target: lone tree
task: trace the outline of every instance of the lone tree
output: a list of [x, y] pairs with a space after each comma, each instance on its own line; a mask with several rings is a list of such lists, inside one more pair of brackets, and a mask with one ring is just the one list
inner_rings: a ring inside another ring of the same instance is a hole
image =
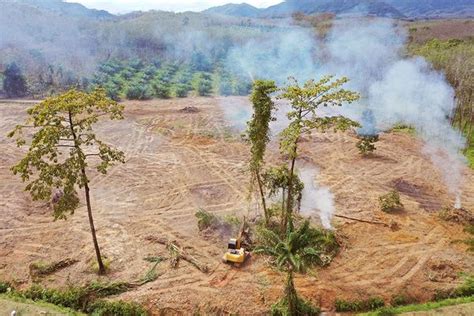
[[251, 144], [251, 151], [250, 168], [252, 176], [252, 184], [256, 180], [258, 186], [265, 218], [266, 225], [269, 225], [269, 216], [266, 204], [261, 174], [261, 170], [267, 145], [270, 140], [270, 132], [269, 123], [273, 120], [272, 113], [275, 107], [275, 105], [270, 96], [271, 93], [276, 92], [277, 88], [274, 81], [260, 80], [256, 80], [253, 84], [253, 91], [250, 98], [253, 105], [254, 114], [251, 119], [247, 124], [247, 135]]
[[286, 214], [282, 214], [282, 232], [286, 231], [291, 218], [294, 205], [293, 201], [294, 195], [292, 182], [294, 178], [295, 170], [295, 163], [298, 156], [298, 145], [301, 135], [305, 133], [309, 133], [313, 130], [318, 130], [324, 132], [330, 129], [344, 131], [351, 127], [358, 127], [360, 124], [342, 116], [320, 116], [317, 112], [318, 108], [332, 106], [341, 106], [345, 103], [350, 103], [359, 99], [359, 94], [352, 91], [343, 89], [342, 86], [349, 81], [348, 78], [333, 79], [333, 76], [325, 76], [320, 81], [308, 80], [302, 87], [295, 78], [290, 78], [290, 84], [284, 88], [282, 93], [279, 98], [290, 100], [291, 108], [287, 115], [290, 122], [287, 128], [281, 132], [280, 150], [287, 156], [290, 161], [288, 190], [287, 197]]
[[4, 77], [3, 88], [8, 98], [17, 97], [22, 97], [26, 95], [27, 91], [26, 81], [20, 69], [17, 64], [13, 62], [7, 66], [4, 72]]
[[101, 174], [106, 174], [108, 168], [115, 162], [124, 162], [124, 153], [114, 149], [98, 139], [94, 133], [92, 127], [101, 117], [107, 116], [111, 119], [123, 119], [123, 106], [118, 104], [107, 97], [104, 89], [98, 89], [90, 93], [71, 90], [61, 95], [49, 98], [27, 110], [29, 117], [25, 125], [19, 125], [10, 133], [8, 137], [16, 136], [18, 147], [27, 144], [22, 132], [24, 128], [33, 128], [34, 131], [29, 149], [24, 158], [12, 168], [13, 174], [19, 174], [24, 182], [28, 182], [25, 190], [30, 192], [34, 200], [49, 200], [53, 197], [53, 215], [55, 219], [66, 219], [68, 214], [73, 214], [75, 209], [79, 207], [79, 198], [75, 187], [84, 188], [89, 222], [94, 246], [97, 258], [99, 274], [104, 274], [105, 270], [96, 236], [90, 198], [89, 179], [86, 172], [90, 162]]

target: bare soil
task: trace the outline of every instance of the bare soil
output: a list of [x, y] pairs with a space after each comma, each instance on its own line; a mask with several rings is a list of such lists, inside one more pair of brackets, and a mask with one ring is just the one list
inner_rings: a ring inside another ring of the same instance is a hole
[[[127, 163], [113, 167], [105, 177], [90, 170], [92, 200], [99, 242], [112, 270], [103, 280], [135, 281], [144, 277], [153, 264], [143, 259], [149, 256], [169, 256], [165, 246], [154, 242], [152, 237], [172, 239], [197, 259], [211, 268], [206, 275], [184, 260], [174, 270], [166, 260], [157, 266], [158, 279], [119, 296], [120, 299], [136, 301], [147, 305], [156, 314], [187, 314], [197, 310], [214, 314], [237, 313], [244, 315], [264, 314], [282, 294], [283, 275], [269, 267], [263, 258], [254, 256], [240, 269], [220, 263], [228, 240], [200, 235], [194, 214], [200, 207], [219, 215], [252, 216], [259, 211], [254, 202], [248, 202], [247, 146], [236, 133], [231, 134], [218, 104], [223, 98], [189, 98], [126, 103], [125, 121], [100, 123], [97, 134], [126, 153]], [[424, 300], [430, 299], [435, 290], [454, 287], [460, 282], [458, 272], [474, 272], [474, 259], [459, 240], [467, 238], [462, 225], [441, 220], [437, 214], [442, 206], [454, 204], [453, 197], [449, 195], [439, 173], [421, 152], [422, 143], [413, 136], [402, 133], [387, 133], [382, 135], [375, 156], [363, 158], [355, 146], [357, 139], [352, 133], [316, 134], [306, 137], [302, 145], [302, 160], [315, 164], [321, 170], [316, 181], [330, 188], [334, 195], [338, 214], [363, 219], [398, 224], [398, 229], [336, 218], [332, 222], [344, 241], [343, 249], [328, 268], [312, 270], [295, 281], [303, 296], [331, 312], [336, 298], [354, 299], [377, 295], [389, 300], [392, 295], [402, 293]], [[18, 286], [26, 286], [32, 282], [28, 266], [36, 261], [55, 262], [69, 257], [79, 262], [44, 278], [43, 284], [56, 287], [84, 283], [98, 278], [92, 270], [94, 255], [84, 204], [66, 221], [53, 221], [48, 203], [32, 201], [20, 179], [12, 175], [9, 169], [21, 156], [25, 148], [18, 149], [13, 141], [4, 136], [17, 124], [23, 122], [28, 104], [0, 104], [0, 268], [0, 278], [14, 282]], [[382, 213], [378, 207], [378, 196], [398, 188], [405, 210], [393, 214]], [[466, 168], [462, 202], [465, 210], [474, 210], [474, 172]], [[276, 144], [271, 144], [268, 156], [272, 162], [280, 159]], [[225, 98], [226, 105], [247, 104], [245, 98]], [[188, 106], [193, 111], [180, 111]], [[313, 214], [314, 221], [318, 224], [317, 214]]]

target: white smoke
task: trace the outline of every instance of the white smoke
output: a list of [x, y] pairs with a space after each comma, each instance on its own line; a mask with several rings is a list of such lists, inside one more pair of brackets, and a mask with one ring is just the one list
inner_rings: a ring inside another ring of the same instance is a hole
[[[404, 58], [403, 49], [406, 38], [405, 31], [390, 21], [375, 20], [370, 22], [360, 22], [356, 25], [343, 23], [335, 27], [329, 37], [329, 60], [324, 68], [332, 74], [348, 76], [351, 80], [350, 86], [361, 93], [360, 109], [371, 111], [371, 115], [361, 115], [361, 110], [355, 111], [343, 106], [342, 113], [359, 120], [364, 126], [373, 128], [374, 135], [379, 130], [385, 130], [398, 123], [414, 126], [425, 143], [423, 152], [429, 156], [436, 167], [440, 170], [449, 192], [455, 196], [457, 206], [461, 207], [462, 167], [465, 163], [465, 159], [460, 153], [465, 144], [464, 137], [450, 125], [449, 118], [455, 108], [454, 91], [442, 74], [436, 71], [422, 58]], [[364, 120], [371, 116], [375, 119], [375, 124]]]
[[[439, 168], [449, 192], [455, 197], [457, 207], [461, 207], [462, 169], [466, 159], [460, 154], [466, 142], [461, 134], [450, 126], [449, 117], [455, 108], [454, 91], [440, 72], [436, 71], [422, 58], [406, 58], [404, 51], [407, 36], [405, 30], [393, 21], [385, 19], [343, 19], [334, 21], [334, 26], [325, 41], [318, 40], [311, 34], [309, 29], [294, 27], [282, 27], [281, 31], [254, 43], [233, 50], [228, 59], [230, 64], [240, 68], [242, 72], [253, 73], [256, 77], [271, 79], [283, 84], [287, 76], [293, 76], [302, 81], [312, 78], [317, 79], [324, 75], [347, 76], [351, 80], [346, 87], [361, 92], [362, 99], [357, 104], [326, 111], [327, 115], [342, 114], [362, 122], [364, 133], [376, 133], [391, 128], [394, 124], [401, 123], [415, 127], [425, 144], [423, 152], [429, 156], [435, 166]], [[278, 116], [282, 118], [285, 110], [280, 108]], [[370, 117], [370, 122], [365, 120]]]
[[452, 128], [448, 118], [454, 109], [454, 91], [446, 82], [442, 75], [432, 70], [428, 64], [421, 57], [407, 60], [401, 60], [391, 65], [382, 79], [371, 86], [369, 93], [369, 103], [379, 126], [388, 127], [398, 122], [402, 122], [415, 127], [418, 133], [425, 142], [423, 152], [428, 155], [440, 171], [449, 190], [455, 197], [457, 206], [461, 207], [460, 202], [462, 179], [462, 167], [465, 162], [464, 158], [460, 153], [465, 144], [464, 139], [459, 132]]
[[306, 165], [298, 169], [300, 179], [304, 184], [304, 186], [301, 203], [301, 213], [308, 216], [315, 214], [319, 217], [324, 228], [328, 229], [332, 229], [331, 221], [335, 210], [334, 196], [328, 187], [318, 185], [315, 179], [318, 173], [317, 169]]

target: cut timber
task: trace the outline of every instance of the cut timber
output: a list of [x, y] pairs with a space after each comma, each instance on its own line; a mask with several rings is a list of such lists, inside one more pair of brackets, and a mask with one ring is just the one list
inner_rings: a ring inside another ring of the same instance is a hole
[[192, 264], [203, 273], [208, 273], [209, 269], [208, 266], [202, 263], [198, 260], [189, 254], [183, 249], [175, 242], [170, 241], [164, 238], [159, 238], [152, 236], [148, 236], [146, 239], [150, 241], [159, 243], [165, 245], [168, 250], [172, 254], [172, 258], [170, 258], [170, 262], [172, 267], [176, 267], [180, 258]]
[[350, 220], [366, 223], [372, 224], [383, 225], [387, 227], [389, 226], [388, 224], [383, 222], [377, 221], [372, 221], [361, 219], [350, 217], [342, 215], [335, 214], [334, 216], [337, 217]]

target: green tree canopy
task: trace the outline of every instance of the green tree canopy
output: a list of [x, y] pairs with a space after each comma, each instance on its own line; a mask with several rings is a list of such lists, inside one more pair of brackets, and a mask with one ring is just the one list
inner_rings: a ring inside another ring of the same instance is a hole
[[253, 107], [253, 114], [251, 119], [247, 124], [247, 130], [246, 132], [251, 145], [251, 150], [250, 169], [252, 173], [252, 179], [256, 179], [259, 187], [266, 222], [268, 225], [269, 219], [268, 211], [267, 211], [264, 192], [260, 172], [263, 162], [267, 144], [270, 140], [270, 128], [269, 124], [273, 120], [272, 113], [275, 107], [270, 95], [276, 91], [277, 89], [274, 81], [256, 80], [253, 85], [253, 90], [250, 97]]
[[349, 81], [346, 77], [335, 79], [331, 76], [325, 76], [318, 81], [312, 80], [307, 81], [301, 86], [296, 79], [290, 77], [290, 83], [283, 89], [283, 93], [278, 97], [289, 101], [291, 105], [291, 109], [287, 115], [290, 122], [287, 128], [283, 130], [281, 134], [280, 146], [281, 152], [290, 158], [290, 167], [286, 216], [284, 216], [282, 223], [282, 231], [286, 231], [287, 225], [290, 220], [294, 205], [293, 201], [294, 195], [292, 182], [295, 171], [295, 164], [298, 153], [298, 143], [302, 134], [309, 133], [313, 130], [318, 130], [324, 132], [330, 129], [336, 131], [340, 130], [344, 131], [351, 127], [359, 127], [358, 123], [342, 116], [321, 116], [316, 112], [320, 107], [341, 106], [345, 103], [350, 103], [359, 99], [359, 94], [341, 87]]
[[25, 78], [22, 73], [21, 70], [17, 64], [13, 62], [7, 66], [4, 72], [3, 90], [4, 90], [8, 98], [17, 97], [24, 97], [27, 93], [27, 87]]
[[[105, 174], [110, 166], [117, 162], [124, 162], [124, 154], [98, 139], [93, 131], [93, 126], [102, 117], [107, 117], [113, 120], [123, 118], [123, 107], [107, 97], [105, 90], [98, 89], [90, 93], [81, 92], [76, 90], [71, 90], [61, 95], [49, 98], [27, 110], [29, 117], [25, 125], [18, 125], [8, 136], [16, 138], [18, 146], [29, 144], [29, 149], [19, 163], [12, 167], [13, 173], [19, 175], [23, 181], [28, 182], [25, 189], [30, 192], [33, 200], [49, 200], [53, 197], [53, 215], [55, 219], [66, 219], [68, 214], [72, 214], [79, 205], [77, 187], [84, 189], [85, 193], [89, 220], [100, 273], [105, 273], [105, 269], [101, 258], [94, 227], [89, 191], [89, 179], [86, 171], [93, 166], [98, 172]], [[32, 128], [34, 132], [31, 139], [26, 140], [22, 132], [26, 128]]]

